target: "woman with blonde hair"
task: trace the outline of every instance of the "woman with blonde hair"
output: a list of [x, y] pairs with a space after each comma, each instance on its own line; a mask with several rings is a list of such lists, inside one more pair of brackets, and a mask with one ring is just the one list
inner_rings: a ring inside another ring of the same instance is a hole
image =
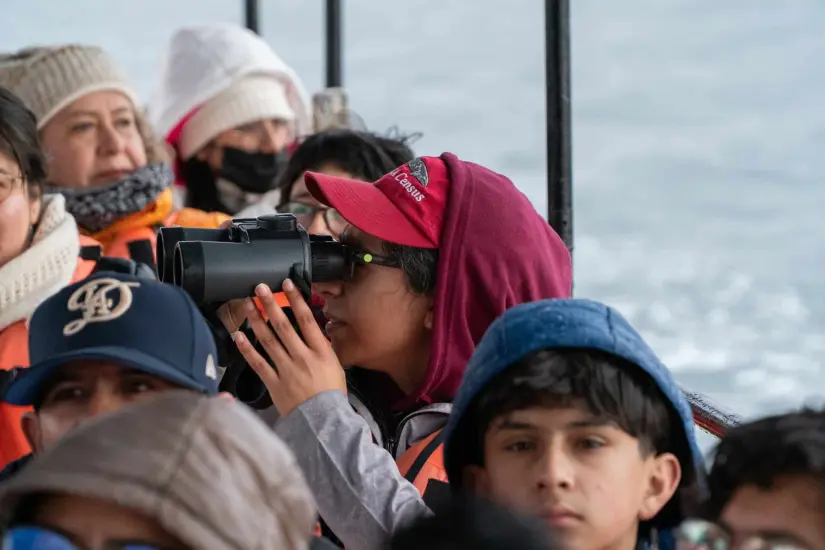
[[[173, 175], [160, 143], [152, 134], [141, 111], [137, 94], [106, 52], [95, 46], [70, 44], [55, 46], [27, 48], [11, 54], [0, 55], [0, 84], [19, 96], [37, 118], [37, 129], [46, 156], [47, 190], [58, 192], [65, 197], [67, 211], [73, 215], [82, 233], [93, 238], [102, 245], [104, 255], [145, 260], [147, 251], [153, 251], [157, 227], [165, 225], [216, 227], [229, 216], [190, 209], [176, 210], [170, 186]], [[142, 251], [143, 257], [135, 258], [136, 250]]]

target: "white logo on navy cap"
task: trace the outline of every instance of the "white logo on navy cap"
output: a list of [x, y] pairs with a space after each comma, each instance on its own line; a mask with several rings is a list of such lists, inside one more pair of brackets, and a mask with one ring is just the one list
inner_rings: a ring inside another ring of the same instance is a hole
[[213, 356], [209, 354], [206, 361], [205, 372], [207, 377], [213, 380], [217, 380], [217, 370]]
[[81, 311], [82, 318], [74, 320], [64, 326], [63, 332], [64, 336], [71, 336], [79, 332], [89, 324], [115, 320], [125, 314], [131, 307], [133, 300], [132, 288], [139, 287], [141, 283], [133, 282], [126, 282], [112, 278], [98, 278], [90, 281], [79, 288], [69, 297], [67, 307], [70, 312]]

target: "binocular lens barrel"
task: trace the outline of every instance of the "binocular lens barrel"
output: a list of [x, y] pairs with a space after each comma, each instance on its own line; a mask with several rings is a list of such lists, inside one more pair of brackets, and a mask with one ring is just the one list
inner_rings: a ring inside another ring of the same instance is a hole
[[174, 252], [178, 243], [182, 241], [227, 241], [229, 233], [227, 229], [209, 229], [186, 227], [164, 227], [158, 232], [156, 246], [156, 258], [159, 280], [166, 282], [173, 282], [174, 258]]
[[301, 273], [311, 274], [311, 267], [304, 249], [308, 242], [301, 239], [272, 239], [246, 243], [193, 241], [183, 241], [178, 243], [174, 253], [174, 284], [184, 289], [198, 303], [215, 303], [253, 296], [255, 287], [263, 282], [275, 291], [279, 291], [285, 279], [289, 278], [294, 267]]

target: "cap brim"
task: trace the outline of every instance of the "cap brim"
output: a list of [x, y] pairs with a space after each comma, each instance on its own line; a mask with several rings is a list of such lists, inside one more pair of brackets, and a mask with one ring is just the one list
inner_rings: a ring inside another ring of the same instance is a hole
[[410, 221], [392, 202], [384, 193], [371, 183], [310, 172], [305, 172], [304, 179], [307, 189], [320, 202], [337, 210], [347, 222], [362, 231], [390, 243], [421, 248], [436, 248], [435, 244]]
[[48, 360], [21, 370], [17, 378], [8, 386], [2, 400], [12, 405], [23, 406], [31, 406], [35, 404], [56, 369], [71, 362], [96, 360], [97, 361], [108, 361], [152, 375], [182, 387], [209, 393], [214, 393], [196, 382], [168, 364], [140, 351], [116, 346], [102, 346], [78, 350], [56, 356]]

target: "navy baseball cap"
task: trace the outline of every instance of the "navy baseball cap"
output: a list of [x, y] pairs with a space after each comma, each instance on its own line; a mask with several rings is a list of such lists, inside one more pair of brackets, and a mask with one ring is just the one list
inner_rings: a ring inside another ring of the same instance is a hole
[[3, 401], [15, 405], [28, 406], [36, 404], [54, 372], [59, 367], [70, 362], [89, 360], [109, 361], [153, 375], [183, 387], [214, 395], [218, 390], [217, 350], [214, 338], [205, 320], [188, 294], [175, 286], [127, 274], [103, 271], [70, 285], [37, 306], [29, 325], [30, 368], [22, 369], [6, 390]]

